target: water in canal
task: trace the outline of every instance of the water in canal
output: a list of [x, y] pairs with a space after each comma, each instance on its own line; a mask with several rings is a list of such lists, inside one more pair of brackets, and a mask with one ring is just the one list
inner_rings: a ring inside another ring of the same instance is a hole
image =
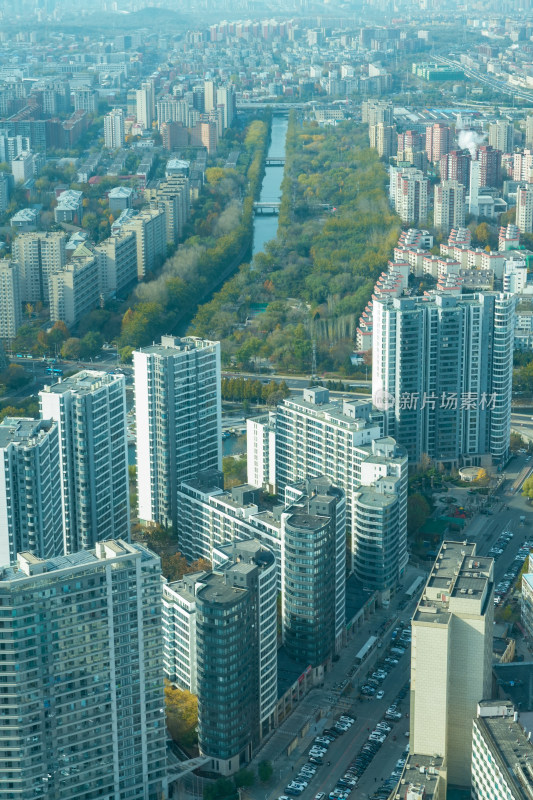
[[[278, 222], [278, 215], [257, 215], [254, 219], [253, 244], [253, 255], [264, 250], [265, 243], [276, 237]], [[282, 167], [266, 166], [260, 197], [260, 201], [265, 202], [278, 201], [281, 197], [281, 186], [284, 171]], [[288, 117], [273, 116], [271, 131], [271, 141], [268, 153], [268, 157], [285, 156], [285, 143], [288, 125]]]

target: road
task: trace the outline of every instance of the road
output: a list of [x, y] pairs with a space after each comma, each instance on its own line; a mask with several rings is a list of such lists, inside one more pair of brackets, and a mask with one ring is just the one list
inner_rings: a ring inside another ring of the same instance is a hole
[[466, 76], [486, 85], [495, 90], [504, 94], [526, 100], [533, 103], [533, 93], [527, 91], [520, 87], [513, 87], [508, 83], [500, 81], [495, 78], [491, 77], [489, 73], [482, 73], [455, 60], [440, 56], [434, 56], [435, 60], [456, 68], [460, 68]]
[[[274, 761], [276, 785], [267, 793], [259, 787], [246, 790], [246, 794], [259, 800], [273, 800], [284, 793], [284, 788], [306, 761], [305, 755], [313, 738], [343, 712], [357, 718], [351, 729], [330, 745], [325, 761], [332, 764], [321, 766], [301, 796], [302, 800], [311, 800], [319, 792], [329, 793], [367, 740], [369, 733], [383, 717], [386, 710], [410, 676], [410, 659], [408, 650], [383, 683], [385, 695], [382, 700], [347, 700], [343, 710], [320, 721], [299, 749], [296, 757]], [[508, 464], [502, 484], [492, 502], [492, 515], [474, 515], [460, 536], [476, 542], [480, 555], [486, 554], [504, 529], [511, 529], [515, 534], [495, 564], [495, 583], [499, 582], [512, 563], [520, 546], [532, 529], [533, 511], [529, 504], [513, 486], [518, 476], [533, 463], [527, 460], [527, 456], [517, 456]], [[397, 723], [392, 723], [393, 728], [386, 741], [361, 777], [357, 787], [350, 796], [350, 800], [367, 800], [381, 783], [390, 776], [408, 741], [405, 735], [410, 723], [405, 715], [409, 708], [409, 694], [399, 708], [405, 716]], [[411, 618], [414, 601], [401, 613], [398, 608], [400, 596], [393, 599], [389, 613], [393, 621], [400, 617], [406, 621]], [[387, 637], [381, 650], [376, 651], [356, 682], [360, 686], [367, 672], [372, 670], [376, 660], [383, 657], [387, 642]], [[462, 502], [471, 497], [466, 490], [454, 487], [451, 491]], [[526, 517], [525, 526], [520, 523], [521, 515]], [[345, 677], [349, 675], [345, 664]]]

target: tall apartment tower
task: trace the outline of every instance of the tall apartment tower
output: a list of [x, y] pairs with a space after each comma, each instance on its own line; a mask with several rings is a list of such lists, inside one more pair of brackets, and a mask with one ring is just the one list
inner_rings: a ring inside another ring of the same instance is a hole
[[362, 103], [362, 122], [372, 126], [382, 123], [386, 125], [393, 125], [393, 104], [387, 101], [371, 100], [367, 100]]
[[[318, 476], [325, 476], [335, 485], [344, 490], [346, 497], [346, 523], [352, 567], [360, 575], [367, 575], [375, 589], [386, 590], [398, 579], [407, 562], [406, 527], [407, 479], [407, 452], [392, 439], [381, 435], [382, 414], [375, 414], [370, 403], [365, 401], [330, 401], [328, 390], [318, 387], [304, 390], [303, 400], [293, 398], [284, 400], [277, 410], [275, 436], [276, 484], [279, 497], [284, 497], [285, 487]], [[357, 524], [356, 497], [363, 487], [371, 487], [378, 493], [398, 493], [398, 519], [391, 520], [398, 534], [390, 538], [383, 529], [372, 538], [369, 525], [366, 529], [364, 515], [360, 516], [360, 529]], [[382, 549], [388, 543], [392, 546], [387, 559], [394, 553], [396, 561], [390, 574], [382, 583]]]
[[[336, 649], [345, 619], [345, 595], [346, 505], [344, 492], [325, 480], [316, 479], [302, 484], [303, 491], [292, 505], [285, 510], [282, 516], [282, 546], [281, 569], [282, 599], [281, 613], [283, 642], [290, 656], [298, 662], [317, 666], [325, 662]], [[293, 492], [293, 487], [287, 487], [286, 494]]]
[[223, 110], [223, 125], [224, 129], [231, 127], [235, 113], [235, 88], [232, 86], [226, 86], [224, 87], [219, 87], [216, 92], [217, 106], [222, 106]]
[[397, 154], [397, 135], [395, 126], [387, 125], [379, 122], [377, 125], [369, 126], [369, 132], [370, 146], [376, 149], [380, 158], [387, 159]]
[[411, 223], [415, 225], [424, 224], [427, 220], [429, 205], [429, 181], [422, 171], [414, 169], [409, 169], [396, 176], [397, 184], [395, 198], [395, 209], [398, 214], [404, 223]]
[[447, 767], [447, 783], [470, 787], [472, 751], [472, 727], [479, 701], [491, 696], [494, 567], [492, 558], [476, 556], [476, 544], [446, 541], [442, 545], [412, 620], [411, 697], [410, 720], [410, 753], [443, 758]]
[[112, 150], [123, 148], [125, 140], [124, 119], [123, 110], [116, 108], [104, 116], [104, 141], [105, 147]]
[[499, 120], [489, 125], [489, 144], [491, 147], [504, 153], [512, 153], [514, 148], [514, 125], [506, 120]]
[[525, 143], [526, 147], [533, 146], [533, 115], [528, 115], [526, 118], [526, 124]]
[[433, 125], [426, 128], [426, 150], [429, 162], [434, 163], [439, 162], [441, 158], [451, 150], [453, 137], [450, 127], [442, 123], [434, 123]]
[[191, 337], [179, 338], [171, 336], [163, 336], [160, 343], [134, 352], [135, 401], [137, 440], [137, 467], [139, 518], [144, 521], [177, 526], [177, 496], [180, 483], [193, 477], [204, 469], [221, 469], [221, 438], [220, 343]]
[[62, 230], [53, 232], [32, 232], [19, 234], [13, 242], [12, 252], [13, 258], [19, 265], [20, 277], [20, 294], [22, 302], [49, 302], [49, 277], [54, 273], [63, 270], [66, 264], [66, 243], [69, 237]]
[[143, 280], [147, 274], [162, 265], [166, 257], [167, 247], [166, 215], [164, 210], [156, 209], [144, 209], [143, 211], [124, 224], [122, 230], [126, 233], [134, 233], [136, 238], [137, 258], [137, 276], [139, 280]]
[[[211, 758], [210, 770], [224, 775], [233, 774], [249, 761], [260, 740], [274, 728], [277, 697], [277, 588], [275, 560], [273, 554], [254, 539], [223, 548], [219, 554], [219, 564], [211, 571], [186, 575], [178, 585], [172, 583], [170, 587], [176, 594], [194, 601], [195, 663], [198, 700], [199, 744], [200, 753]], [[172, 614], [165, 618], [172, 621]]]
[[204, 111], [207, 113], [214, 111], [216, 107], [216, 87], [214, 81], [210, 80], [206, 80], [204, 83]]
[[[0, 567], [0, 606], [4, 608], [3, 633], [6, 654], [0, 663], [3, 730], [10, 733], [0, 739], [0, 798], [22, 800], [32, 797], [97, 800], [102, 798], [152, 800], [167, 797], [166, 758], [163, 678], [160, 667], [162, 657], [160, 560], [147, 549], [118, 540], [97, 543], [95, 550], [43, 560], [28, 552], [19, 553], [15, 564]], [[25, 619], [23, 636], [20, 620]]]
[[439, 228], [442, 232], [448, 233], [454, 228], [459, 228], [464, 227], [465, 221], [465, 186], [455, 180], [444, 180], [440, 183], [435, 185], [434, 194], [434, 221], [435, 227]]
[[27, 550], [40, 557], [47, 558], [63, 554], [63, 531], [61, 497], [61, 476], [59, 460], [59, 441], [57, 424], [53, 421], [6, 417], [0, 424], [0, 525], [0, 563], [13, 563], [18, 553]]
[[448, 180], [453, 181], [457, 181], [462, 184], [467, 190], [469, 186], [471, 155], [468, 150], [453, 150], [448, 153], [443, 155], [440, 160], [440, 173], [442, 181]]
[[533, 232], [533, 184], [526, 184], [517, 188], [516, 195], [516, 223], [521, 233], [529, 233]]
[[9, 340], [14, 339], [17, 334], [18, 329], [22, 323], [22, 310], [20, 293], [19, 270], [17, 263], [8, 259], [0, 260], [0, 340]]
[[144, 82], [139, 90], [136, 91], [136, 111], [137, 121], [142, 125], [144, 129], [151, 129], [153, 118], [153, 90], [151, 82]]
[[514, 310], [515, 300], [508, 294], [489, 293], [453, 296], [438, 293], [430, 297], [410, 298], [376, 298], [373, 307], [373, 354], [372, 390], [375, 403], [384, 410], [386, 432], [407, 449], [410, 463], [419, 463], [423, 454], [449, 467], [461, 464], [505, 463], [508, 453], [510, 426]]
[[67, 554], [92, 547], [112, 532], [127, 540], [130, 534], [130, 519], [126, 423], [125, 376], [93, 371], [82, 371], [58, 383], [46, 387], [39, 393], [41, 418], [55, 420], [58, 425], [62, 490], [64, 550]]
[[477, 159], [480, 163], [480, 183], [481, 187], [496, 187], [500, 185], [501, 167], [501, 158], [502, 154], [500, 150], [495, 149], [490, 145], [482, 145], [477, 150]]

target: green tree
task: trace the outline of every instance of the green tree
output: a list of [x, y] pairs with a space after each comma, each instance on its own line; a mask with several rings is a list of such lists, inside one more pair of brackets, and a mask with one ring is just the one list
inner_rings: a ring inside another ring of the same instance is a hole
[[239, 770], [234, 777], [234, 782], [237, 788], [244, 787], [249, 787], [253, 785], [255, 781], [255, 776], [254, 772], [250, 769], [244, 769]]
[[80, 352], [82, 358], [92, 358], [101, 352], [104, 341], [103, 335], [101, 333], [94, 331], [90, 331], [80, 340]]
[[272, 763], [268, 760], [264, 760], [259, 763], [258, 768], [258, 774], [261, 781], [265, 783], [269, 781], [272, 777], [273, 771]]
[[133, 347], [126, 346], [119, 349], [118, 352], [121, 363], [125, 363], [128, 364], [132, 362]]
[[408, 497], [407, 510], [407, 524], [409, 533], [414, 533], [421, 528], [429, 516], [430, 512], [430, 507], [425, 497], [418, 493], [416, 493]]
[[22, 366], [17, 364], [10, 364], [0, 375], [0, 383], [5, 385], [7, 391], [20, 389], [21, 388], [28, 383], [31, 379]]
[[64, 359], [69, 360], [77, 360], [80, 358], [81, 350], [81, 339], [74, 337], [70, 337], [72, 338], [67, 339], [61, 348], [61, 355]]
[[523, 484], [522, 489], [522, 495], [530, 500], [533, 500], [533, 475], [526, 479]]

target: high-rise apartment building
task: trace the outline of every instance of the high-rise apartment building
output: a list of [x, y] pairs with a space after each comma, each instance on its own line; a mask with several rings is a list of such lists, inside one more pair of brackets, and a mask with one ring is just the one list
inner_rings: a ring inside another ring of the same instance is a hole
[[476, 155], [477, 159], [480, 163], [480, 187], [499, 187], [501, 176], [501, 158], [502, 154], [500, 150], [495, 149], [490, 145], [483, 145], [478, 147]]
[[10, 563], [15, 561], [17, 553], [27, 550], [40, 557], [47, 558], [63, 553], [63, 531], [61, 497], [61, 476], [59, 460], [59, 442], [57, 425], [54, 421], [6, 417], [0, 424], [0, 532], [0, 563]]
[[190, 195], [189, 180], [187, 176], [182, 174], [172, 174], [159, 184], [158, 188], [145, 190], [145, 196], [150, 199], [152, 208], [163, 210], [166, 216], [166, 238], [168, 243], [172, 245], [176, 244], [182, 236], [184, 227], [189, 215], [190, 203]]
[[[257, 539], [274, 554], [276, 560], [277, 586], [288, 608], [282, 632], [291, 643], [292, 652], [298, 646], [294, 632], [297, 621], [294, 609], [302, 603], [302, 581], [306, 582], [307, 601], [302, 618], [308, 628], [306, 636], [299, 644], [302, 659], [311, 663], [320, 663], [339, 650], [344, 640], [345, 612], [346, 536], [346, 509], [345, 494], [322, 475], [284, 488], [282, 503], [274, 509], [263, 501], [257, 488], [245, 484], [224, 492], [220, 474], [203, 472], [195, 479], [182, 483], [178, 495], [178, 513], [180, 521], [180, 550], [191, 560], [201, 557], [216, 561], [216, 552], [228, 543], [253, 538]], [[320, 554], [316, 549], [315, 535], [330, 554], [330, 561], [317, 571], [297, 574], [301, 556], [315, 561]], [[333, 605], [322, 601], [325, 571], [331, 575], [328, 584]], [[296, 552], [306, 538], [306, 554]], [[304, 525], [302, 511], [308, 518]], [[299, 515], [296, 525], [293, 515]], [[328, 628], [328, 634], [323, 634], [324, 628]]]
[[379, 157], [387, 159], [395, 155], [397, 151], [397, 135], [395, 126], [378, 123], [377, 125], [369, 126], [369, 134], [370, 146], [377, 150]]
[[136, 91], [136, 111], [137, 121], [141, 124], [144, 129], [151, 129], [153, 118], [153, 88], [151, 82], [144, 82], [139, 90]]
[[372, 126], [376, 125], [380, 123], [387, 125], [393, 125], [393, 104], [387, 101], [371, 100], [367, 100], [362, 103], [362, 122]]
[[453, 150], [448, 153], [443, 155], [440, 160], [440, 175], [442, 181], [459, 181], [467, 190], [469, 186], [471, 155], [469, 150]]
[[104, 296], [119, 295], [134, 284], [137, 280], [137, 241], [134, 233], [122, 231], [117, 235], [109, 237], [95, 247], [98, 264], [99, 287], [100, 293]]
[[95, 550], [43, 560], [28, 552], [19, 553], [16, 564], [0, 567], [0, 603], [3, 619], [4, 655], [0, 664], [3, 733], [0, 742], [0, 797], [6, 800], [26, 800], [31, 797], [60, 798], [64, 800], [129, 800], [162, 800], [167, 796], [166, 749], [162, 660], [160, 559], [143, 547], [118, 540], [98, 543]]
[[199, 713], [199, 746], [202, 754], [211, 757], [210, 769], [221, 774], [232, 774], [250, 760], [253, 751], [264, 737], [274, 728], [277, 697], [277, 588], [275, 559], [270, 550], [253, 538], [220, 548], [215, 555], [216, 564], [212, 571], [185, 575], [183, 579], [163, 586], [163, 612], [164, 666], [165, 674], [181, 686], [197, 693]]
[[177, 496], [180, 483], [197, 475], [203, 469], [221, 469], [220, 343], [189, 337], [182, 338], [163, 336], [160, 343], [134, 352], [135, 399], [137, 442], [137, 467], [139, 519], [178, 527]]
[[526, 147], [533, 146], [533, 115], [528, 115], [526, 118], [526, 124], [525, 141]]
[[499, 120], [489, 125], [489, 144], [494, 150], [498, 150], [504, 153], [512, 153], [514, 148], [514, 125], [506, 120]]
[[73, 90], [74, 108], [75, 111], [85, 111], [89, 114], [96, 114], [98, 107], [98, 92], [90, 86], [81, 86]]
[[453, 296], [438, 293], [430, 297], [408, 298], [375, 298], [373, 306], [373, 359], [372, 388], [374, 400], [384, 410], [385, 430], [407, 449], [410, 463], [419, 463], [423, 454], [450, 467], [459, 464], [506, 463], [510, 429], [514, 312], [515, 298], [505, 294], [490, 293]]
[[530, 800], [533, 787], [532, 767], [533, 763], [533, 745], [530, 732], [521, 724], [518, 713], [510, 702], [502, 700], [486, 700], [478, 704], [477, 715], [473, 723], [472, 756], [472, 799], [477, 800], [492, 800], [496, 796], [505, 800]]
[[0, 261], [0, 340], [9, 340], [14, 339], [17, 334], [18, 329], [22, 323], [22, 311], [19, 281], [19, 269], [16, 262], [4, 259]]
[[95, 542], [105, 539], [111, 531], [122, 538], [129, 539], [130, 524], [129, 513], [129, 494], [126, 425], [125, 379], [123, 375], [92, 371], [82, 371], [58, 383], [46, 387], [39, 393], [41, 418], [56, 420], [59, 436], [62, 491], [64, 548], [67, 554], [95, 546]]
[[442, 545], [411, 622], [412, 634], [410, 731], [410, 753], [444, 759], [448, 784], [470, 786], [472, 751], [472, 727], [479, 701], [491, 696], [491, 668], [492, 660], [494, 564], [491, 558], [477, 556], [475, 543], [445, 541]]
[[143, 280], [147, 274], [161, 266], [165, 259], [167, 250], [166, 219], [165, 211], [160, 209], [145, 209], [123, 225], [123, 232], [134, 233], [136, 238], [137, 256], [137, 274], [139, 280]]
[[[407, 470], [407, 454], [393, 439], [381, 437], [382, 416], [374, 412], [369, 401], [330, 401], [328, 389], [318, 388], [304, 389], [303, 399], [292, 398], [284, 400], [277, 408], [275, 437], [276, 483], [278, 494], [282, 498], [286, 485], [297, 485], [299, 481], [322, 475], [345, 492], [347, 531], [352, 564], [358, 575], [366, 575], [374, 588], [386, 591], [397, 581], [407, 562], [406, 538]], [[398, 519], [392, 522], [399, 535], [392, 537], [377, 525], [373, 534], [362, 512], [360, 516], [361, 528], [357, 527], [356, 494], [368, 486], [378, 494], [399, 494]], [[396, 560], [391, 573], [385, 577], [383, 570], [383, 559], [389, 560], [393, 554]], [[392, 550], [385, 556], [382, 550], [388, 543]], [[253, 463], [249, 468], [253, 476]]]
[[204, 111], [207, 113], [214, 111], [216, 107], [216, 86], [213, 80], [205, 80], [204, 83]]
[[434, 123], [433, 125], [426, 128], [426, 151], [428, 156], [428, 160], [432, 163], [436, 163], [440, 162], [441, 158], [451, 150], [453, 138], [450, 127], [442, 123]]
[[50, 318], [52, 322], [63, 321], [68, 326], [74, 326], [80, 321], [82, 317], [97, 307], [100, 297], [100, 288], [98, 262], [96, 255], [88, 248], [83, 246], [61, 270], [49, 274], [48, 286], [50, 309]]
[[12, 248], [12, 256], [19, 266], [20, 282], [20, 295], [22, 301], [35, 302], [40, 301], [49, 302], [49, 278], [52, 273], [61, 271], [66, 266], [66, 244], [68, 240], [67, 234], [61, 231], [38, 232], [22, 233], [15, 238]]
[[409, 168], [396, 175], [395, 209], [403, 222], [416, 225], [422, 224], [426, 222], [429, 208], [429, 181], [422, 171], [413, 168]]
[[[342, 630], [345, 618], [345, 599], [346, 505], [344, 491], [331, 485], [329, 480], [316, 479], [302, 484], [296, 499], [282, 514], [281, 579], [282, 592], [281, 613], [283, 642], [289, 655], [299, 663], [305, 663], [315, 667], [325, 662], [336, 650], [342, 639]], [[286, 495], [294, 492], [293, 487], [286, 487]]]
[[104, 143], [106, 148], [113, 150], [123, 148], [125, 140], [124, 119], [123, 110], [116, 108], [104, 116]]
[[523, 183], [533, 183], [533, 152], [532, 148], [513, 153], [513, 167], [512, 180]]
[[232, 125], [236, 109], [236, 98], [234, 86], [226, 86], [217, 88], [216, 95], [217, 106], [223, 108], [223, 128], [226, 129]]
[[518, 187], [516, 193], [516, 223], [521, 233], [529, 233], [533, 232], [533, 184], [527, 184]]
[[276, 454], [275, 443], [275, 427], [276, 415], [274, 411], [258, 417], [248, 417], [247, 422], [246, 440], [247, 444], [247, 479], [249, 484], [256, 487], [263, 487], [272, 494], [276, 494], [276, 467], [275, 458]]
[[455, 228], [460, 228], [464, 227], [465, 221], [465, 186], [455, 180], [442, 180], [440, 183], [435, 185], [434, 194], [434, 225], [442, 231], [448, 233]]

